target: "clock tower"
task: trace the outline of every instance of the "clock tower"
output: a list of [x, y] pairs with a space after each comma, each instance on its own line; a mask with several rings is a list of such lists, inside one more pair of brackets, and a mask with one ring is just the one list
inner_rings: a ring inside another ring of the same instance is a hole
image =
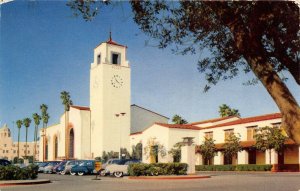
[[90, 72], [90, 98], [91, 120], [91, 151], [93, 157], [101, 157], [103, 152], [104, 151], [108, 152], [112, 151], [120, 153], [120, 148], [125, 148], [129, 151], [130, 119], [130, 68], [129, 63], [126, 59], [126, 51], [127, 47], [119, 44], [113, 41], [110, 34], [108, 41], [102, 43], [94, 49], [94, 61], [91, 65]]

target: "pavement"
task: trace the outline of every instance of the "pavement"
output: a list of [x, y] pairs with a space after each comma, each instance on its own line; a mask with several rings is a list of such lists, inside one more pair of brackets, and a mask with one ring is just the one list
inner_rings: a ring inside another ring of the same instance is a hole
[[287, 173], [289, 172], [281, 173], [259, 172], [198, 172], [198, 175], [203, 176], [211, 176], [211, 178], [197, 179], [191, 179], [187, 180], [183, 179], [179, 180], [140, 180], [130, 179], [127, 177], [120, 178], [108, 177], [102, 177], [96, 181], [94, 176], [78, 176], [47, 174], [39, 174], [39, 179], [48, 179], [52, 182], [47, 184], [25, 185], [0, 186], [0, 191], [78, 191], [86, 190], [93, 191], [296, 191], [300, 190], [300, 173]]

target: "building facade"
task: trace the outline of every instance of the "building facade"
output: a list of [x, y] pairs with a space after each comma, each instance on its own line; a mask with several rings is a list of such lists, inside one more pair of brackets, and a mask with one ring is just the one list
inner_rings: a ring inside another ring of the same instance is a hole
[[167, 123], [168, 118], [152, 111], [136, 105], [131, 105], [131, 84], [130, 75], [131, 71], [129, 63], [126, 59], [126, 55], [127, 47], [113, 41], [111, 37], [107, 41], [100, 44], [94, 50], [94, 57], [93, 62], [90, 67], [90, 107], [80, 106], [71, 106], [69, 111], [62, 115], [58, 124], [41, 129], [40, 134], [40, 153], [42, 153], [39, 158], [40, 161], [50, 160], [73, 159], [92, 159], [96, 157], [101, 157], [103, 152], [108, 152], [112, 151], [117, 153], [121, 157], [121, 147], [130, 150], [130, 132], [140, 131], [144, 128], [156, 122]]
[[[173, 162], [173, 156], [168, 152], [173, 148], [175, 144], [182, 141], [184, 137], [193, 137], [194, 145], [200, 145], [204, 142], [205, 138], [212, 138], [215, 142], [216, 147], [218, 151], [210, 164], [220, 165], [225, 164], [270, 164], [269, 152], [268, 150], [264, 152], [256, 150], [253, 146], [255, 143], [254, 135], [257, 128], [267, 126], [275, 128], [279, 128], [281, 123], [281, 114], [275, 113], [276, 114], [271, 114], [245, 118], [233, 117], [218, 118], [184, 125], [157, 123], [142, 131], [131, 134], [131, 145], [133, 146], [141, 142], [143, 146], [143, 162], [147, 163], [152, 162], [150, 156], [149, 149], [144, 149], [150, 146], [158, 145], [165, 150], [165, 156], [158, 154], [156, 162]], [[289, 138], [285, 143], [283, 152], [277, 154], [273, 149], [271, 152], [271, 164], [278, 165], [283, 170], [299, 171], [300, 157], [300, 147], [291, 140]], [[240, 137], [241, 143], [240, 143], [243, 148], [244, 149], [231, 159], [226, 159], [223, 154], [223, 145], [226, 139], [231, 133], [232, 133]], [[196, 148], [196, 164], [199, 165], [205, 164], [205, 163]]]
[[[4, 159], [11, 160], [11, 161], [16, 157], [18, 157], [18, 142], [14, 142], [12, 138], [12, 135], [10, 130], [6, 124], [4, 124], [4, 126], [0, 128], [0, 159]], [[26, 142], [19, 142], [19, 154], [20, 158], [24, 158], [26, 155], [26, 148], [27, 146], [27, 156], [32, 156], [34, 155], [34, 151], [35, 143], [33, 142], [27, 142], [27, 145], [26, 144]], [[38, 159], [39, 153], [39, 145], [37, 142], [36, 149], [36, 157], [34, 158]]]

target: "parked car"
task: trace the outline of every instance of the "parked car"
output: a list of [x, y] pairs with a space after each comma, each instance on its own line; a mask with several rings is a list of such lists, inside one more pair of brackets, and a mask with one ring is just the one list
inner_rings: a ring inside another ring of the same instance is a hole
[[68, 160], [65, 165], [65, 168], [59, 173], [62, 175], [69, 174], [71, 170], [72, 167], [81, 163], [82, 162], [84, 161], [82, 160]]
[[120, 159], [109, 159], [109, 160], [102, 164], [100, 171], [99, 171], [101, 176], [102, 176], [109, 175], [105, 173], [105, 170], [106, 166], [111, 165], [109, 164], [114, 164], [119, 163]]
[[70, 173], [71, 175], [75, 175], [78, 174], [80, 176], [87, 174], [93, 174], [95, 170], [95, 161], [93, 160], [85, 160], [87, 161], [82, 161], [80, 164], [76, 165], [71, 168]]
[[53, 171], [55, 173], [59, 173], [64, 170], [66, 162], [68, 161], [65, 160], [63, 161], [62, 161], [58, 164], [54, 166]]
[[0, 159], [0, 166], [6, 166], [11, 165], [11, 162], [5, 159]]
[[130, 159], [122, 159], [120, 160], [114, 164], [111, 164], [107, 165], [104, 171], [106, 175], [112, 175], [116, 177], [121, 177], [125, 175], [128, 175], [128, 165], [131, 164], [136, 163], [140, 163], [140, 160]]
[[38, 172], [43, 172], [45, 167], [47, 166], [49, 162], [43, 162], [38, 165], [39, 167]]
[[52, 174], [53, 172], [53, 170], [54, 166], [55, 166], [61, 162], [59, 161], [48, 161], [50, 162], [46, 165], [48, 166], [45, 166], [43, 171], [46, 175], [47, 173]]

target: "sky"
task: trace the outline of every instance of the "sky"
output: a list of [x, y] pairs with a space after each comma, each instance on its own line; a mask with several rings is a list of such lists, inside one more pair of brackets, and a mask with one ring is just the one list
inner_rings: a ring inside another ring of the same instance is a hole
[[[31, 117], [33, 113], [40, 113], [39, 106], [47, 103], [50, 116], [49, 125], [58, 123], [64, 109], [60, 99], [60, 92], [65, 90], [69, 92], [74, 105], [89, 106], [89, 71], [90, 65], [93, 60], [93, 50], [98, 44], [107, 40], [111, 30], [113, 40], [128, 47], [127, 52], [127, 59], [130, 63], [131, 71], [131, 103], [154, 111], [170, 118], [176, 114], [180, 115], [189, 122], [194, 122], [219, 117], [218, 109], [221, 104], [226, 104], [233, 108], [238, 109], [242, 117], [246, 117], [271, 113], [279, 112], [278, 108], [262, 85], [248, 86], [242, 84], [253, 78], [253, 74], [242, 74], [232, 80], [221, 81], [208, 92], [204, 94], [203, 89], [206, 83], [204, 75], [197, 71], [197, 61], [206, 56], [206, 52], [194, 55], [173, 55], [170, 49], [159, 49], [155, 46], [155, 42], [140, 31], [137, 25], [133, 22], [131, 9], [126, 2], [120, 6], [105, 8], [92, 22], [86, 22], [80, 17], [74, 17], [70, 8], [66, 6], [66, 1], [14, 1], [0, 5], [0, 127], [7, 123], [13, 134], [13, 139], [17, 141], [17, 129], [14, 121], [27, 117]], [[291, 77], [286, 83], [299, 103], [300, 99], [300, 88]], [[34, 122], [29, 128], [29, 140], [33, 140]], [[25, 140], [25, 127], [21, 131], [21, 140]], [[150, 45], [145, 42], [151, 41]]]

